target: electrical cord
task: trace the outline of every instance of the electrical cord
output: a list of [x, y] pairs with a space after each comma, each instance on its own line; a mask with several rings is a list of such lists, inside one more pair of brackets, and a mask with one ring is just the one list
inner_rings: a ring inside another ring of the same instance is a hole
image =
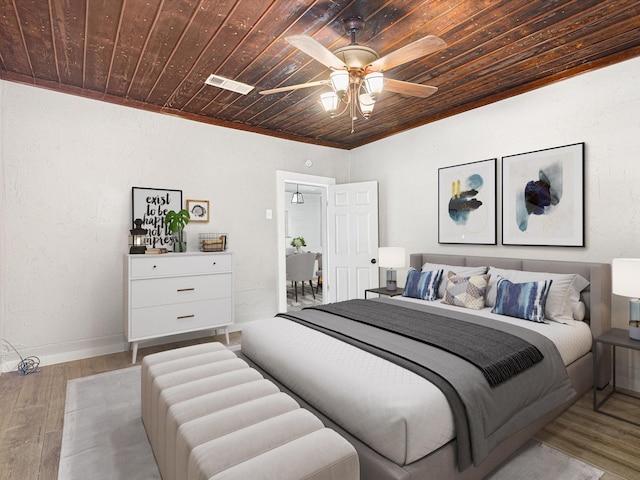
[[40, 363], [40, 359], [35, 356], [31, 356], [23, 358], [16, 348], [9, 342], [3, 338], [0, 338], [0, 342], [10, 347], [18, 356], [21, 360], [16, 368], [24, 375], [38, 372], [38, 367]]

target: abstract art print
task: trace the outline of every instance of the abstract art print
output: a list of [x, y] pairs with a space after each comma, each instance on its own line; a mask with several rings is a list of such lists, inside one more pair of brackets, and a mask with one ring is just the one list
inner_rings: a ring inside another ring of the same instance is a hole
[[497, 163], [496, 158], [449, 167], [443, 167], [438, 170], [438, 193], [439, 197], [438, 206], [438, 242], [442, 244], [479, 244], [496, 245], [496, 175]]
[[209, 200], [200, 200], [186, 199], [186, 208], [190, 215], [190, 222], [209, 222], [210, 218], [209, 213]]
[[507, 245], [568, 246], [584, 247], [584, 142], [569, 145], [503, 157], [502, 164], [502, 244]]

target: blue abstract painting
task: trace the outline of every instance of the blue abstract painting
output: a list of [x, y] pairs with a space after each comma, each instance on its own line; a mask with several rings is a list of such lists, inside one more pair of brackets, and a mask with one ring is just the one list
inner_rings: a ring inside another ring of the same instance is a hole
[[503, 245], [584, 246], [584, 143], [570, 145], [503, 157], [502, 162], [502, 206], [503, 223], [502, 227]]
[[558, 206], [562, 198], [563, 188], [563, 167], [561, 162], [555, 162], [552, 164], [544, 167], [539, 170], [537, 179], [528, 181], [516, 195], [516, 222], [520, 231], [526, 231], [528, 226], [528, 220], [530, 215], [549, 215], [553, 213], [555, 207]]
[[439, 169], [439, 243], [447, 243], [495, 244], [496, 240], [496, 187], [496, 159], [482, 161], [442, 168]]

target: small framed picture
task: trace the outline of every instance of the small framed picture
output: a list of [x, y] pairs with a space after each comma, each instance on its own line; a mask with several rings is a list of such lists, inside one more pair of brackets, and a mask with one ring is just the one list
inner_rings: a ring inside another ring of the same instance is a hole
[[186, 208], [189, 213], [190, 217], [190, 222], [209, 222], [209, 200], [200, 200], [186, 199]]

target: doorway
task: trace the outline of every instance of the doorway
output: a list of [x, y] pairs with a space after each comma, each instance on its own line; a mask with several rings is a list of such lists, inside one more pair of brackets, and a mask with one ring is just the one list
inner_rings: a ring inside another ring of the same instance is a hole
[[334, 178], [315, 176], [277, 170], [276, 175], [277, 265], [278, 312], [287, 312], [286, 281], [286, 252], [284, 203], [291, 200], [291, 196], [285, 198], [285, 183], [291, 183], [321, 187], [324, 197], [322, 214], [323, 250], [322, 262], [323, 278], [323, 297], [325, 304], [355, 298], [365, 298], [365, 290], [379, 286], [379, 270], [377, 264], [378, 238], [378, 184], [374, 181], [369, 181], [336, 185]]
[[[323, 220], [326, 216], [326, 188], [304, 184], [286, 182], [285, 187], [285, 234], [287, 285], [287, 312], [298, 311], [306, 307], [323, 304], [322, 273], [322, 262], [325, 240]], [[297, 243], [302, 244], [296, 248]]]
[[[291, 200], [292, 193], [286, 191], [292, 185], [296, 185], [311, 189], [312, 187], [315, 195], [319, 196], [320, 208], [320, 240], [322, 248], [326, 248], [327, 243], [326, 206], [329, 185], [335, 185], [335, 178], [325, 177], [282, 171], [276, 171], [276, 206], [278, 262], [278, 312], [286, 312], [288, 308], [287, 299], [286, 260], [287, 248], [291, 248], [289, 243], [292, 239], [287, 239], [288, 232], [287, 218], [285, 204]], [[325, 292], [327, 284], [326, 280], [323, 276], [322, 292], [323, 298], [327, 298]], [[326, 255], [322, 255], [322, 269], [326, 271]], [[309, 291], [308, 283], [305, 288]], [[317, 249], [317, 245], [312, 247]]]

